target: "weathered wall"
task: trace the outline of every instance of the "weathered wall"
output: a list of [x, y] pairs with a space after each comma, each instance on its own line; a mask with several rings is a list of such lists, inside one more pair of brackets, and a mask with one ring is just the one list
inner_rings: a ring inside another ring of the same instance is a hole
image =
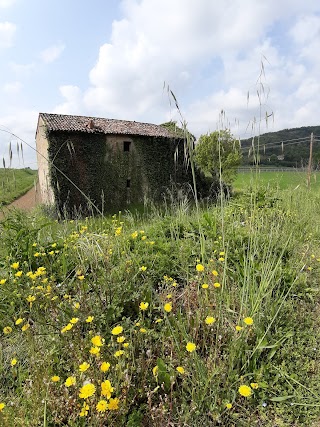
[[50, 180], [49, 168], [48, 159], [47, 161], [48, 153], [48, 139], [47, 141], [45, 126], [43, 121], [40, 116], [37, 130], [36, 139], [37, 158], [38, 170], [39, 185], [41, 197], [42, 202], [49, 205], [54, 203], [54, 195]]
[[[73, 208], [79, 209], [80, 205], [83, 212], [90, 212], [88, 201], [75, 185], [102, 211], [115, 212], [128, 206], [142, 203], [145, 196], [159, 201], [172, 180], [177, 179], [177, 169], [174, 160], [175, 142], [165, 138], [156, 138], [119, 135], [111, 135], [82, 133], [50, 132], [49, 137], [49, 155], [50, 161], [68, 176], [74, 185], [59, 173], [54, 167], [50, 168], [52, 185], [58, 207], [61, 212], [66, 208], [68, 213], [72, 214]], [[179, 182], [187, 177], [181, 173], [182, 167], [178, 168]]]

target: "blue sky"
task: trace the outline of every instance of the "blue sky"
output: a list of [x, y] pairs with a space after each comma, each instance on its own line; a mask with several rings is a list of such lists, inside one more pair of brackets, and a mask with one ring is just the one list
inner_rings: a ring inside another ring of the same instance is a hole
[[[197, 136], [228, 124], [236, 137], [248, 137], [255, 133], [300, 126], [319, 125], [320, 73], [320, 4], [317, 0], [199, 0], [79, 0], [0, 0], [0, 129], [13, 132], [33, 146], [38, 112], [85, 115], [159, 123], [172, 119], [179, 121], [179, 116], [169, 102], [162, 84], [167, 83], [176, 95], [188, 127]], [[0, 155], [7, 160], [10, 140], [15, 146], [15, 137], [0, 130]], [[25, 166], [37, 168], [35, 152], [24, 146]], [[263, 86], [264, 92], [261, 110], [256, 92]], [[259, 118], [274, 112], [274, 119], [266, 123]], [[265, 73], [258, 80], [263, 62]], [[19, 167], [19, 159], [14, 156], [14, 165]], [[226, 116], [219, 115], [223, 108]]]

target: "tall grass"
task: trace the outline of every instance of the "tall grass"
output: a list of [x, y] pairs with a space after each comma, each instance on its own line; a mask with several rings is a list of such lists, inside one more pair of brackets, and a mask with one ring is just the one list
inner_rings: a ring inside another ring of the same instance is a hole
[[[243, 195], [224, 204], [223, 213], [220, 206], [196, 210], [184, 203], [173, 206], [161, 215], [156, 211], [145, 217], [128, 215], [55, 223], [38, 214], [30, 218], [13, 216], [2, 224], [3, 247], [0, 279], [5, 280], [0, 289], [1, 330], [9, 326], [13, 331], [2, 336], [1, 376], [1, 400], [7, 405], [0, 414], [2, 425], [33, 426], [45, 421], [48, 425], [135, 426], [190, 425], [274, 425], [281, 420], [284, 425], [310, 425], [311, 419], [317, 416], [316, 396], [320, 393], [317, 374], [305, 381], [314, 353], [303, 355], [305, 345], [315, 338], [309, 329], [317, 292], [318, 252], [319, 216], [314, 214], [312, 223], [307, 219], [317, 202], [317, 197], [298, 192], [280, 193], [264, 190], [264, 203], [252, 200], [254, 195]], [[119, 409], [99, 413], [96, 408], [99, 401], [116, 402], [100, 395], [101, 381], [110, 380], [113, 390], [111, 398], [119, 398]], [[79, 391], [86, 382], [94, 384], [97, 392], [86, 399], [79, 398]], [[105, 340], [97, 356], [90, 353], [95, 335]], [[239, 386], [250, 387], [250, 398], [239, 394]], [[76, 376], [76, 386], [66, 387], [65, 381], [70, 376]], [[91, 367], [81, 374], [78, 366], [85, 361]], [[122, 325], [121, 335], [112, 335], [112, 328]], [[107, 373], [100, 370], [104, 361], [111, 365]], [[293, 347], [300, 358], [292, 366]], [[85, 416], [82, 411], [84, 400], [90, 408]], [[196, 345], [195, 351], [187, 351], [188, 342]], [[56, 384], [51, 379], [55, 374], [61, 378]], [[20, 318], [25, 320], [19, 325], [14, 324]], [[301, 200], [305, 211], [300, 215]], [[31, 325], [24, 331], [20, 330], [23, 325]], [[13, 358], [19, 361], [11, 367]], [[62, 331], [70, 323], [70, 330]]]

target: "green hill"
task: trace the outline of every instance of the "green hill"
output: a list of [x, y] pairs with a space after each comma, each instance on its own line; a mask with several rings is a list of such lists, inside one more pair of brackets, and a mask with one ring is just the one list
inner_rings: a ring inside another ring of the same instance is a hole
[[302, 167], [307, 165], [309, 160], [310, 138], [312, 132], [315, 138], [313, 148], [313, 163], [314, 169], [320, 165], [320, 144], [317, 142], [320, 141], [320, 126], [310, 126], [281, 130], [281, 131], [265, 133], [259, 137], [241, 140], [243, 156], [242, 165], [255, 165], [254, 150], [256, 155], [259, 153], [259, 163], [262, 165], [291, 167]]

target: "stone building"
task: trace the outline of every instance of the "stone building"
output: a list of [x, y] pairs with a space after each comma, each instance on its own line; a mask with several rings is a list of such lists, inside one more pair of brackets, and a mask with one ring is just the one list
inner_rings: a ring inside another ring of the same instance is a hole
[[80, 209], [84, 213], [97, 211], [112, 212], [143, 203], [145, 198], [160, 200], [166, 190], [173, 183], [190, 182], [190, 174], [184, 166], [183, 146], [185, 142], [177, 134], [162, 126], [139, 122], [80, 116], [40, 113], [36, 133], [36, 141], [40, 190], [43, 203], [56, 206], [60, 212], [64, 212], [71, 216]]

